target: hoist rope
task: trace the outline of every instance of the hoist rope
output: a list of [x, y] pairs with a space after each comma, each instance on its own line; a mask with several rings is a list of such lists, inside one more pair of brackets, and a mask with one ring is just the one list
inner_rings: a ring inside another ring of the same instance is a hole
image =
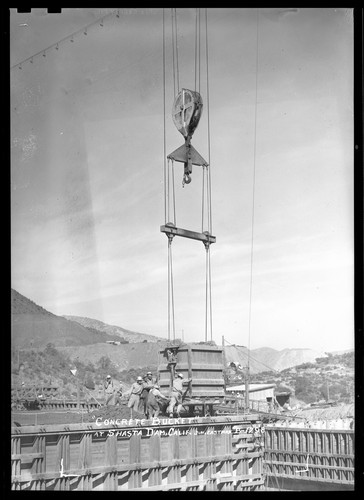
[[[163, 149], [164, 171], [164, 191], [166, 187], [166, 95], [165, 76], [166, 72], [165, 67], [165, 11], [163, 7], [163, 20], [162, 25], [163, 23]], [[165, 224], [167, 223], [167, 198], [164, 192], [164, 206]]]
[[254, 128], [254, 150], [253, 173], [253, 184], [252, 189], [253, 193], [252, 206], [251, 233], [251, 250], [250, 273], [249, 301], [249, 315], [248, 338], [248, 371], [250, 364], [250, 348], [251, 326], [252, 297], [253, 281], [253, 266], [254, 244], [254, 234], [255, 212], [255, 194], [256, 172], [256, 156], [257, 134], [257, 114], [258, 80], [258, 66], [259, 58], [258, 60], [259, 37], [259, 7], [257, 10], [257, 18], [256, 41], [256, 70], [255, 93], [255, 105]]
[[206, 167], [204, 166], [202, 166], [202, 217], [201, 232], [205, 231], [204, 230], [204, 208], [205, 202], [204, 202], [205, 184], [205, 175]]
[[176, 226], [176, 215], [175, 190], [175, 186], [174, 167], [174, 160], [172, 160], [172, 190], [173, 208], [173, 222]]
[[196, 7], [195, 18], [195, 63], [194, 84], [194, 89], [196, 93], [197, 87], [197, 40], [198, 42], [197, 33], [197, 14], [198, 10]]
[[[176, 8], [171, 8], [172, 33], [172, 38], [173, 60], [173, 67], [174, 89], [174, 95], [178, 94], [180, 86], [179, 85], [179, 71], [178, 48], [178, 36], [177, 15]], [[175, 91], [177, 87], [177, 92]], [[176, 77], [177, 74], [177, 79]]]
[[195, 17], [195, 76], [194, 74], [195, 80], [195, 84], [194, 89], [200, 93], [201, 85], [201, 13], [199, 8], [196, 8]]
[[[210, 128], [209, 83], [209, 72], [208, 49], [208, 25], [207, 8], [205, 8], [205, 44], [206, 66], [206, 82], [207, 104], [207, 124], [208, 146], [208, 167], [206, 167], [207, 177], [207, 196], [208, 230], [211, 235], [212, 233], [212, 213], [211, 190], [211, 155], [210, 132]], [[208, 280], [209, 286], [208, 290], [210, 303], [210, 340], [212, 341], [213, 332], [212, 319], [212, 292], [211, 271], [210, 248], [209, 244], [207, 249], [208, 267], [208, 274], [205, 279]]]
[[176, 57], [177, 75], [177, 87], [178, 93], [180, 88], [179, 83], [179, 69], [178, 50], [178, 34], [177, 15], [177, 9], [175, 7], [175, 28], [176, 46]]
[[198, 42], [199, 40], [198, 47], [198, 58], [199, 62], [198, 66], [199, 74], [198, 80], [199, 84], [198, 85], [199, 92], [200, 94], [201, 82], [201, 45], [200, 41], [201, 29], [201, 16], [200, 9], [198, 9]]
[[209, 197], [208, 204], [209, 202], [209, 231], [212, 235], [212, 213], [211, 190], [211, 155], [210, 132], [210, 111], [209, 100], [210, 102], [209, 93], [209, 71], [208, 48], [208, 30], [207, 7], [205, 10], [205, 32], [206, 54], [206, 76], [207, 98], [207, 124], [208, 146], [208, 181], [209, 185], [208, 189]]
[[170, 160], [168, 159], [167, 178], [167, 180], [165, 188], [165, 196], [167, 207], [167, 222], [170, 222], [170, 204], [169, 200], [170, 184], [169, 180], [170, 178], [170, 174], [169, 176], [170, 170]]
[[175, 36], [174, 31], [173, 12], [173, 8], [171, 8], [171, 14], [172, 34], [172, 53], [173, 73], [173, 80], [174, 92], [174, 96], [176, 96], [176, 85], [175, 66]]
[[[173, 335], [173, 340], [175, 340], [175, 325], [174, 302], [174, 297], [173, 274], [173, 270], [172, 247], [172, 238], [169, 237], [168, 240], [168, 341], [171, 337], [171, 325], [172, 327]], [[171, 324], [172, 319], [172, 325]]]
[[210, 339], [212, 342], [212, 334], [213, 330], [212, 323], [212, 296], [211, 277], [211, 267], [210, 252], [210, 248], [208, 251], [209, 270], [209, 285], [210, 291], [209, 289], [210, 307]]
[[[209, 90], [208, 45], [207, 22], [207, 8], [205, 12], [206, 34], [206, 71], [207, 93], [207, 115], [208, 123], [207, 127], [208, 139], [208, 165], [203, 166], [202, 189], [202, 232], [204, 232], [206, 218], [208, 232], [212, 235], [212, 217], [210, 160], [211, 156], [210, 133]], [[171, 222], [171, 209], [173, 206], [173, 222], [176, 226], [176, 205], [174, 171], [174, 160], [168, 158], [168, 163], [164, 162], [165, 223]], [[175, 321], [173, 265], [172, 246], [173, 236], [168, 235], [168, 341], [172, 336], [175, 341]], [[205, 337], [206, 342], [208, 337], [208, 325], [210, 328], [210, 337], [212, 341], [212, 309], [211, 274], [210, 241], [205, 242], [206, 258]], [[178, 48], [178, 30], [176, 9], [171, 9], [172, 38], [173, 87], [175, 96], [179, 91], [179, 71]], [[201, 83], [201, 14], [200, 9], [196, 9], [195, 36], [195, 87], [200, 93]], [[166, 158], [166, 139], [165, 120], [166, 108], [165, 104], [166, 90], [165, 77], [166, 73], [165, 26], [165, 17], [163, 8], [163, 93], [164, 103], [163, 107], [164, 119], [164, 154]]]
[[206, 285], [205, 294], [205, 342], [207, 342], [208, 318], [208, 277], [209, 275], [208, 270], [209, 258], [208, 260], [209, 250], [209, 245], [207, 245], [206, 248], [206, 280], [205, 287]]

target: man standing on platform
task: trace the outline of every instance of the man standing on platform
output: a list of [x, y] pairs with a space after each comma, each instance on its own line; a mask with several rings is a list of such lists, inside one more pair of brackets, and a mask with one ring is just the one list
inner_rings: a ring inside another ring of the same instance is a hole
[[144, 413], [146, 417], [148, 417], [147, 410], [147, 404], [149, 391], [153, 388], [154, 384], [152, 373], [149, 371], [144, 377], [143, 384], [143, 388], [140, 399], [140, 411]]
[[110, 375], [107, 375], [106, 379], [104, 383], [105, 401], [105, 406], [109, 406], [114, 405], [114, 396], [115, 390], [113, 382]]
[[139, 376], [138, 375], [136, 383], [135, 381], [132, 386], [124, 395], [129, 395], [130, 393], [130, 397], [128, 403], [128, 407], [130, 408], [131, 412], [131, 418], [133, 418], [133, 409], [138, 413], [138, 409], [140, 400], [140, 396], [142, 392], [143, 388], [143, 380], [141, 376]]
[[115, 406], [119, 404], [120, 406], [122, 403], [121, 399], [123, 392], [123, 386], [122, 381], [119, 381], [119, 388], [116, 393], [115, 402]]
[[176, 410], [178, 417], [182, 408], [183, 384], [191, 382], [192, 379], [188, 379], [184, 380], [184, 377], [182, 373], [179, 373], [173, 382], [171, 399], [169, 405], [167, 409], [167, 414], [168, 412], [171, 419], [173, 416], [174, 407], [177, 405]]

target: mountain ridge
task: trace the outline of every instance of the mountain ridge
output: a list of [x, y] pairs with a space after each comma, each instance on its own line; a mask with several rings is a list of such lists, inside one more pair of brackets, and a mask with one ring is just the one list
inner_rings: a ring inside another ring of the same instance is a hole
[[78, 323], [85, 327], [95, 328], [95, 329], [110, 335], [115, 335], [119, 336], [123, 338], [129, 342], [142, 342], [145, 340], [152, 342], [165, 341], [167, 340], [165, 338], [159, 337], [152, 335], [139, 332], [132, 331], [116, 325], [111, 325], [103, 322], [99, 320], [87, 317], [76, 316], [72, 315], [63, 315], [63, 317], [67, 319]]
[[[95, 344], [106, 344], [107, 341], [120, 341], [120, 335], [112, 332], [114, 331], [103, 331], [96, 329], [86, 327], [77, 322], [73, 321], [62, 316], [58, 316], [48, 311], [28, 298], [11, 288], [11, 338], [12, 346], [16, 348], [39, 348], [51, 343], [56, 347], [62, 347], [89, 346]], [[139, 342], [139, 334], [137, 333], [134, 342]], [[128, 331], [129, 338], [132, 338], [132, 332]]]
[[[158, 350], [169, 341], [165, 338], [133, 331], [114, 325], [110, 325], [99, 320], [78, 316], [57, 316], [38, 305], [12, 288], [12, 345], [17, 348], [39, 348], [51, 343], [65, 351], [72, 357], [77, 356], [81, 359], [95, 361], [104, 355], [109, 356], [116, 364], [124, 369], [132, 365], [145, 366], [149, 365], [151, 356], [156, 363]], [[243, 367], [248, 365], [252, 374], [264, 371], [278, 371], [304, 363], [313, 361], [318, 357], [325, 357], [326, 353], [307, 348], [287, 348], [279, 351], [271, 347], [263, 347], [251, 350], [249, 355], [246, 347], [234, 345], [225, 346], [226, 365], [236, 361]], [[119, 341], [124, 338], [127, 343], [115, 346], [109, 345], [106, 341], [115, 340]], [[134, 348], [127, 346], [133, 344]]]

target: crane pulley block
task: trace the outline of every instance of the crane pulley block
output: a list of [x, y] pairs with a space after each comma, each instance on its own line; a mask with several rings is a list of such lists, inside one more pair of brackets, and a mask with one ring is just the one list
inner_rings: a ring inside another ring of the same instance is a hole
[[175, 161], [186, 163], [190, 160], [192, 165], [204, 166], [208, 166], [207, 162], [197, 151], [191, 144], [184, 144], [177, 149], [166, 157]]
[[190, 143], [193, 134], [199, 122], [202, 112], [203, 104], [201, 95], [197, 92], [186, 89], [182, 89], [176, 97], [173, 105], [172, 116], [175, 125], [177, 129], [185, 138], [185, 144], [180, 147], [170, 154], [166, 158], [184, 163], [184, 174], [183, 185], [191, 182], [192, 165], [207, 166], [209, 165]]
[[175, 98], [172, 111], [172, 117], [177, 130], [183, 135], [185, 139], [191, 138], [198, 124], [201, 117], [203, 105], [202, 98], [198, 92], [186, 89], [182, 89]]

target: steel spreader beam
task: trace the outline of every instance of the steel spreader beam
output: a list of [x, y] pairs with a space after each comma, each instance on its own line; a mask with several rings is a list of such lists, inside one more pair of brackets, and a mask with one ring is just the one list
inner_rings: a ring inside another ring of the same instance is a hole
[[216, 243], [216, 237], [211, 235], [207, 232], [201, 232], [203, 233], [188, 230], [180, 228], [168, 224], [160, 226], [160, 231], [165, 233], [168, 236], [179, 236], [200, 241], [207, 243]]

